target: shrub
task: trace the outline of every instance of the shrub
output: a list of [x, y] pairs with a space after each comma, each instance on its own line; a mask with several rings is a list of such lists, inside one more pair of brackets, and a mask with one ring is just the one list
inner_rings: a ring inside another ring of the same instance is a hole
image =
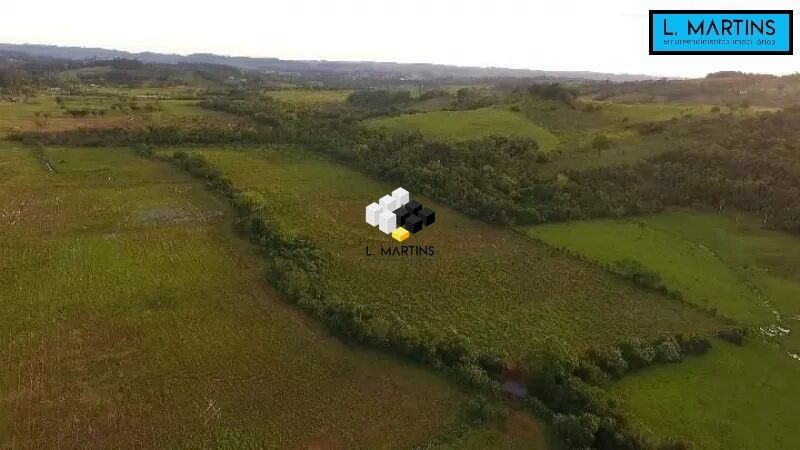
[[599, 385], [604, 384], [607, 380], [607, 375], [603, 370], [591, 361], [585, 360], [581, 360], [574, 374], [576, 376], [587, 383], [594, 385]]
[[652, 345], [637, 338], [631, 338], [620, 344], [620, 349], [623, 357], [629, 364], [633, 368], [641, 368], [649, 365], [656, 359], [656, 352]]
[[572, 415], [556, 414], [553, 421], [554, 425], [567, 444], [572, 449], [587, 449], [591, 447], [595, 439], [595, 434], [598, 431], [600, 423], [598, 417], [588, 413], [578, 415]]
[[594, 138], [592, 142], [592, 148], [596, 150], [606, 150], [611, 148], [614, 142], [607, 135], [603, 134], [597, 134]]
[[658, 341], [655, 346], [656, 360], [665, 363], [671, 363], [680, 362], [682, 359], [681, 349], [675, 338], [671, 336], [667, 336]]
[[745, 339], [747, 334], [747, 330], [743, 328], [732, 328], [728, 329], [725, 329], [718, 332], [718, 336], [723, 339], [734, 344], [741, 346], [745, 344]]
[[549, 338], [545, 343], [542, 349], [526, 355], [522, 362], [526, 375], [528, 387], [531, 391], [539, 393], [546, 393], [550, 392], [567, 381], [579, 365], [579, 359], [572, 349], [563, 342], [555, 338]]
[[502, 418], [507, 415], [507, 410], [504, 408], [492, 402], [483, 395], [478, 395], [468, 400], [465, 412], [468, 421], [475, 425], [480, 425], [488, 421]]
[[591, 360], [604, 372], [615, 378], [621, 377], [629, 369], [629, 365], [623, 356], [619, 348], [613, 347], [606, 347], [598, 349], [596, 348], [591, 350], [589, 354]]
[[711, 347], [711, 343], [707, 338], [699, 336], [692, 336], [686, 337], [679, 335], [676, 337], [681, 349], [684, 354], [691, 354], [698, 355], [705, 354]]
[[437, 352], [440, 358], [446, 365], [451, 366], [461, 363], [468, 363], [474, 360], [474, 358], [470, 351], [468, 342], [458, 336], [451, 336], [451, 337], [439, 343]]
[[643, 287], [661, 292], [666, 292], [667, 288], [658, 274], [645, 268], [641, 263], [632, 259], [627, 258], [615, 262], [612, 269], [624, 277], [632, 281], [637, 285]]

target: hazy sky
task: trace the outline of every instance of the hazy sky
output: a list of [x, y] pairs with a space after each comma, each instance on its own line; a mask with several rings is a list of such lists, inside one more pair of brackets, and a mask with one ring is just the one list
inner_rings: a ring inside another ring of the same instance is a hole
[[277, 1], [215, 0], [139, 0], [120, 2], [105, 0], [3, 0], [0, 9], [0, 42], [101, 47], [132, 51], [152, 51], [184, 54], [198, 52], [293, 59], [364, 60], [418, 62], [556, 70], [585, 70], [683, 76], [695, 76], [718, 70], [742, 70], [752, 72], [789, 73], [800, 71], [800, 56], [648, 56], [648, 9], [793, 9], [797, 1], [787, 0], [726, 1], [722, 0], [521, 0], [416, 0], [394, 1], [368, 0], [295, 0]]

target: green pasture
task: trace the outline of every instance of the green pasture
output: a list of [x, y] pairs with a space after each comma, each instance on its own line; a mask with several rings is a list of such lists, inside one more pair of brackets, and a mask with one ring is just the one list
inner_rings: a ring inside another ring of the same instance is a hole
[[[609, 265], [630, 257], [660, 275], [669, 287], [680, 292], [685, 300], [707, 309], [715, 309], [721, 315], [744, 324], [756, 330], [763, 327], [790, 351], [800, 353], [799, 327], [800, 307], [800, 239], [782, 232], [761, 229], [759, 221], [745, 215], [726, 215], [680, 212], [631, 219], [582, 221], [527, 227], [524, 232], [553, 246], [564, 247]], [[790, 330], [788, 334], [775, 330], [771, 325]]]
[[708, 354], [701, 357], [691, 358], [678, 365], [658, 366], [626, 376], [612, 387], [612, 391], [620, 396], [623, 407], [637, 417], [636, 422], [649, 434], [694, 442], [693, 448], [708, 450], [755, 450], [800, 448], [800, 435], [797, 431], [797, 418], [800, 413], [800, 361], [792, 360], [760, 342], [752, 342], [742, 348], [717, 340]]
[[543, 150], [552, 150], [558, 145], [559, 139], [547, 129], [527, 119], [519, 114], [500, 107], [489, 107], [475, 110], [461, 111], [438, 111], [414, 114], [405, 114], [393, 117], [371, 119], [366, 122], [368, 126], [378, 129], [384, 129], [390, 131], [403, 131], [418, 132], [435, 139], [459, 141], [478, 139], [494, 135], [525, 137], [535, 139]]
[[315, 105], [335, 103], [343, 103], [352, 92], [351, 90], [313, 90], [287, 89], [285, 90], [277, 90], [265, 91], [263, 95], [282, 101], [304, 105]]

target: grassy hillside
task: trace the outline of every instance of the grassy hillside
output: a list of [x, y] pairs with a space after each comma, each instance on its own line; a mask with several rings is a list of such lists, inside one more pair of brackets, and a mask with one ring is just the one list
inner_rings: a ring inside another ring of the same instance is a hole
[[374, 119], [367, 121], [368, 126], [395, 131], [407, 131], [418, 132], [433, 138], [451, 140], [464, 140], [477, 139], [491, 135], [527, 137], [535, 139], [543, 150], [553, 150], [558, 144], [558, 138], [546, 129], [526, 119], [519, 114], [500, 107], [490, 107], [475, 110], [463, 111], [438, 111], [416, 114], [406, 114], [394, 117]]
[[265, 288], [259, 261], [239, 239], [232, 236], [228, 207], [187, 176], [166, 164], [147, 161], [128, 150], [55, 148], [43, 152], [55, 171], [49, 173], [29, 149], [12, 150], [8, 143], [0, 143], [0, 294], [3, 311], [0, 318], [0, 447], [79, 447], [89, 442], [102, 447], [224, 447], [267, 444], [275, 447], [340, 448], [418, 445], [449, 433], [460, 421], [462, 396], [440, 377], [415, 367], [343, 345]]
[[313, 105], [335, 103], [341, 103], [345, 101], [347, 97], [351, 94], [352, 90], [284, 90], [266, 91], [264, 94], [278, 100], [305, 105]]
[[[187, 100], [166, 98], [162, 99], [136, 96], [104, 94], [100, 95], [45, 95], [24, 103], [16, 103], [0, 101], [0, 137], [12, 131], [42, 131], [47, 132], [69, 130], [78, 128], [143, 127], [151, 124], [191, 126], [208, 122], [227, 123], [234, 120], [224, 113], [200, 109], [197, 100]], [[48, 115], [45, 121], [37, 123], [36, 113]], [[56, 102], [57, 97], [61, 99], [61, 103]]]
[[[673, 138], [666, 138], [660, 134], [649, 134], [643, 137], [632, 126], [646, 122], [659, 122], [685, 119], [709, 114], [710, 108], [701, 105], [639, 104], [627, 104], [607, 102], [580, 102], [575, 105], [569, 105], [561, 102], [537, 100], [526, 100], [519, 103], [520, 110], [530, 120], [549, 130], [559, 138], [558, 156], [552, 163], [542, 167], [543, 172], [550, 174], [572, 169], [587, 169], [602, 166], [633, 162], [657, 154], [674, 147], [676, 143]], [[609, 138], [611, 143], [610, 148], [598, 152], [592, 145], [594, 140], [599, 134]]]
[[715, 344], [710, 353], [700, 358], [692, 358], [679, 365], [654, 368], [627, 376], [611, 389], [622, 398], [623, 405], [639, 417], [646, 428], [657, 435], [692, 440], [695, 448], [707, 450], [751, 450], [800, 448], [800, 436], [797, 432], [797, 418], [800, 413], [800, 363], [777, 353], [758, 341], [741, 348], [722, 342]]
[[399, 318], [429, 336], [440, 340], [456, 334], [465, 337], [479, 349], [503, 349], [514, 355], [532, 348], [547, 335], [559, 336], [581, 349], [590, 344], [608, 344], [632, 335], [653, 336], [664, 330], [689, 332], [711, 329], [720, 323], [670, 298], [644, 291], [600, 269], [527, 240], [511, 232], [473, 221], [435, 202], [419, 198], [437, 211], [437, 224], [404, 244], [436, 247], [435, 256], [397, 257], [366, 256], [365, 245], [376, 251], [381, 246], [391, 246], [394, 241], [363, 222], [363, 207], [394, 188], [368, 179], [359, 174], [305, 152], [196, 150], [239, 188], [257, 195], [264, 206], [263, 214], [284, 233], [309, 240], [326, 252], [329, 270], [324, 271], [323, 282], [326, 293], [360, 303], [385, 320]]
[[[761, 229], [758, 222], [749, 217], [678, 212], [627, 220], [599, 220], [528, 227], [524, 232], [553, 245], [562, 246], [604, 263], [612, 263], [629, 258], [658, 273], [670, 288], [679, 290], [685, 299], [706, 308], [711, 308], [750, 327], [755, 337], [743, 348], [717, 341], [708, 356], [690, 359], [679, 366], [650, 369], [624, 377], [611, 391], [620, 395], [626, 408], [641, 419], [644, 427], [659, 436], [689, 439], [702, 449], [738, 449], [793, 448], [798, 445], [793, 419], [798, 413], [797, 393], [800, 389], [800, 364], [791, 355], [800, 352], [797, 330], [800, 306], [796, 295], [800, 290], [800, 238], [783, 233]], [[764, 344], [761, 339], [770, 339], [771, 345]]]
[[[549, 130], [559, 138], [558, 156], [549, 164], [542, 166], [543, 174], [550, 175], [571, 170], [582, 170], [633, 163], [675, 149], [694, 146], [697, 142], [696, 136], [686, 130], [686, 125], [695, 121], [724, 115], [740, 118], [753, 116], [770, 109], [759, 107], [735, 109], [704, 104], [632, 103], [581, 100], [572, 104], [542, 100], [526, 99], [518, 102], [518, 107], [527, 118]], [[609, 146], [598, 151], [594, 146], [594, 140], [601, 135], [608, 138]]]
[[782, 107], [795, 104], [800, 100], [800, 77], [796, 74], [781, 76], [750, 74], [728, 72], [715, 74], [705, 78], [681, 80], [659, 80], [640, 82], [610, 83], [591, 83], [584, 88], [585, 93], [597, 99], [611, 99], [623, 102], [639, 102], [730, 105], [738, 108], [753, 105], [771, 107]]
[[800, 289], [800, 239], [782, 232], [763, 230], [758, 222], [746, 216], [741, 217], [691, 213], [673, 213], [627, 220], [602, 220], [543, 225], [527, 228], [526, 232], [535, 237], [556, 246], [563, 246], [596, 260], [612, 264], [630, 257], [659, 274], [668, 286], [681, 292], [686, 300], [705, 308], [713, 308], [723, 315], [755, 328], [769, 329], [772, 324], [792, 331], [779, 339], [789, 351], [800, 352], [800, 342], [795, 331], [800, 313], [800, 303], [796, 296]]

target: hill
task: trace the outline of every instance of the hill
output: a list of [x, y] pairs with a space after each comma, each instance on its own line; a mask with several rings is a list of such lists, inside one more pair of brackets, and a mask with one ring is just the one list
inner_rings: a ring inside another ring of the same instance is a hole
[[369, 75], [386, 78], [411, 78], [415, 79], [454, 78], [552, 78], [582, 80], [597, 80], [630, 81], [657, 78], [644, 75], [617, 74], [582, 71], [550, 71], [488, 67], [466, 67], [421, 63], [410, 64], [406, 63], [359, 61], [361, 62], [283, 60], [276, 58], [261, 58], [207, 54], [197, 54], [183, 55], [148, 52], [136, 53], [98, 48], [64, 47], [45, 45], [19, 44], [0, 44], [0, 52], [19, 53], [53, 58], [77, 60], [95, 59], [99, 60], [122, 59], [135, 59], [143, 62], [156, 63], [176, 64], [180, 62], [225, 65], [245, 70], [268, 72], [312, 73], [345, 73], [355, 76]]

